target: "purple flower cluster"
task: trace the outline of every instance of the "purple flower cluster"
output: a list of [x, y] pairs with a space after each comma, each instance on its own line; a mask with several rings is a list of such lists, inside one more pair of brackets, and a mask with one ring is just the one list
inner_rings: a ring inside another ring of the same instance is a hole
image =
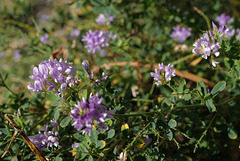
[[21, 57], [20, 50], [18, 49], [16, 49], [13, 54], [13, 57], [16, 62], [18, 62], [19, 61]]
[[62, 58], [58, 61], [56, 60], [53, 62], [50, 60], [40, 63], [38, 67], [34, 67], [33, 70], [34, 75], [30, 76], [30, 77], [34, 82], [35, 83], [29, 82], [28, 89], [36, 93], [38, 93], [44, 91], [51, 91], [54, 89], [58, 88], [59, 85], [60, 87], [60, 88], [63, 92], [67, 92], [66, 89], [67, 86], [72, 87], [75, 85], [74, 78], [76, 75], [76, 68], [72, 66], [72, 63], [62, 62]]
[[42, 43], [42, 44], [46, 45], [48, 42], [49, 35], [47, 33], [43, 35], [40, 35], [40, 40]]
[[79, 37], [80, 33], [80, 30], [79, 29], [75, 29], [70, 32], [70, 36], [73, 38], [75, 38]]
[[53, 146], [57, 147], [59, 144], [59, 140], [57, 136], [58, 136], [57, 125], [57, 124], [56, 120], [52, 120], [51, 122], [52, 122], [51, 126], [55, 129], [52, 131], [49, 130], [49, 126], [48, 125], [44, 125], [44, 128], [40, 128], [39, 130], [39, 134], [33, 136], [29, 136], [30, 141], [40, 150], [42, 151], [43, 150], [48, 147], [53, 147]]
[[115, 36], [111, 31], [110, 33], [107, 31], [96, 31], [92, 32], [90, 29], [87, 33], [87, 35], [83, 36], [82, 42], [83, 41], [84, 41], [88, 44], [84, 47], [88, 50], [89, 53], [95, 53], [99, 51], [101, 52], [103, 49], [101, 48], [109, 46], [108, 41], [111, 40], [115, 39], [116, 38], [116, 34]]
[[[196, 42], [192, 45], [195, 47], [192, 51], [193, 53], [198, 54], [202, 54], [202, 56], [205, 60], [206, 59], [210, 56], [211, 56], [211, 52], [213, 54], [212, 57], [215, 55], [217, 58], [220, 54], [219, 51], [220, 47], [220, 43], [224, 37], [226, 37], [229, 30], [224, 26], [222, 26], [218, 29], [216, 25], [212, 22], [213, 30], [214, 31], [208, 31], [208, 33], [204, 33], [202, 37]], [[213, 59], [212, 60], [212, 64], [215, 68], [219, 62], [218, 62]]]
[[99, 25], [103, 25], [106, 21], [106, 25], [110, 25], [110, 24], [115, 18], [115, 16], [107, 14], [101, 14], [103, 13], [99, 14], [99, 15], [96, 20], [96, 21]]
[[174, 26], [176, 27], [173, 27], [173, 31], [174, 30], [171, 35], [171, 37], [177, 39], [179, 43], [181, 43], [185, 41], [187, 37], [189, 37], [191, 34], [191, 28], [186, 28], [178, 26]]
[[223, 12], [220, 16], [216, 17], [216, 20], [219, 24], [221, 26], [228, 24], [230, 24], [234, 21], [233, 18], [232, 18], [224, 13]]
[[167, 65], [169, 66], [164, 66], [162, 62], [161, 64], [157, 64], [159, 65], [159, 70], [155, 68], [154, 72], [151, 72], [150, 74], [154, 79], [156, 81], [155, 83], [156, 85], [160, 85], [166, 83], [171, 80], [171, 78], [175, 76], [175, 74], [176, 70], [173, 70], [173, 65], [169, 64]]
[[104, 123], [106, 118], [112, 118], [115, 111], [113, 110], [107, 110], [107, 108], [103, 105], [101, 105], [103, 98], [99, 98], [99, 94], [97, 93], [94, 95], [91, 93], [88, 101], [83, 97], [81, 102], [77, 101], [79, 102], [73, 107], [72, 108], [70, 116], [72, 117], [74, 122], [72, 125], [78, 131], [82, 130], [83, 128], [83, 132], [81, 133], [91, 135], [91, 131], [93, 128], [92, 124], [93, 126], [94, 120], [98, 124], [100, 129], [106, 129], [109, 127], [105, 124]]

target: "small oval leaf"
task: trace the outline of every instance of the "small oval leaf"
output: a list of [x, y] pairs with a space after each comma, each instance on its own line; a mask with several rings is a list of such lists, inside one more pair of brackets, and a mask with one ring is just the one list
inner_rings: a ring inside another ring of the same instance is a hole
[[60, 122], [60, 126], [64, 128], [65, 127], [67, 126], [72, 119], [73, 118], [67, 117], [65, 118]]

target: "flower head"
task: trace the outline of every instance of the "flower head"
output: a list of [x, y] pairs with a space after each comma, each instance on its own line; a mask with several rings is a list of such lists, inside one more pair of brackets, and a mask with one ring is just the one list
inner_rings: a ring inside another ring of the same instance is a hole
[[[41, 127], [39, 130], [39, 134], [33, 136], [29, 136], [30, 141], [40, 150], [42, 151], [43, 150], [48, 147], [53, 147], [53, 146], [57, 147], [59, 144], [59, 140], [57, 136], [58, 136], [58, 131], [51, 131], [50, 132], [49, 127], [48, 125], [44, 125], [44, 128]], [[56, 130], [56, 129], [54, 126], [53, 128]]]
[[115, 39], [116, 37], [112, 32], [108, 33], [108, 31], [96, 31], [92, 32], [90, 29], [88, 33], [87, 31], [87, 35], [83, 36], [83, 37], [82, 41], [84, 41], [88, 44], [84, 47], [89, 51], [87, 52], [92, 53], [96, 54], [94, 53], [99, 52], [103, 49], [102, 48], [109, 46], [108, 41], [111, 40]]
[[19, 61], [21, 57], [20, 50], [18, 49], [16, 49], [13, 54], [13, 57], [16, 62], [18, 62]]
[[40, 35], [40, 40], [42, 43], [42, 44], [46, 45], [48, 42], [49, 35], [47, 33], [44, 35]]
[[157, 69], [155, 68], [154, 72], [151, 72], [150, 74], [154, 79], [156, 81], [155, 83], [156, 85], [160, 85], [165, 83], [171, 80], [172, 77], [176, 75], [175, 74], [176, 70], [173, 70], [173, 65], [169, 64], [167, 65], [169, 66], [164, 66], [162, 62], [161, 64], [157, 64], [159, 65], [159, 69]]
[[233, 18], [232, 18], [224, 13], [223, 12], [220, 16], [216, 17], [216, 21], [218, 22], [220, 26], [228, 24], [231, 24], [233, 22]]
[[96, 22], [100, 25], [104, 25], [105, 21], [106, 23], [106, 25], [110, 25], [110, 24], [115, 18], [115, 16], [107, 14], [101, 14], [103, 13], [99, 14], [99, 15], [96, 20]]
[[212, 64], [215, 68], [216, 66], [219, 62], [217, 62], [214, 58], [214, 57], [218, 57], [220, 54], [219, 50], [220, 48], [220, 44], [223, 39], [231, 36], [232, 34], [233, 33], [229, 33], [229, 29], [224, 26], [219, 27], [219, 29], [212, 21], [213, 30], [208, 32], [204, 33], [202, 37], [197, 40], [193, 45], [195, 48], [191, 51], [196, 54], [201, 54], [204, 59], [208, 59], [208, 57], [211, 57], [212, 63]]
[[188, 36], [189, 37], [191, 34], [191, 28], [186, 28], [178, 26], [174, 27], [173, 26], [173, 30], [174, 30], [171, 35], [172, 38], [176, 38], [180, 44], [181, 43], [184, 42]]
[[70, 32], [70, 36], [73, 38], [75, 38], [79, 37], [80, 33], [80, 30], [79, 29], [75, 29]]
[[81, 102], [77, 101], [79, 102], [73, 107], [70, 115], [73, 119], [74, 123], [72, 124], [77, 131], [79, 131], [83, 129], [83, 134], [86, 133], [89, 135], [91, 135], [92, 126], [95, 120], [99, 126], [99, 128], [103, 129], [107, 129], [108, 128], [107, 125], [104, 124], [106, 118], [110, 118], [114, 117], [112, 116], [114, 112], [113, 110], [107, 110], [107, 108], [103, 105], [101, 104], [103, 100], [101, 97], [100, 99], [98, 93], [97, 93], [94, 95], [90, 94], [88, 101], [83, 97]]
[[63, 92], [67, 92], [66, 91], [67, 86], [72, 87], [74, 86], [74, 78], [76, 74], [76, 68], [72, 67], [72, 63], [62, 62], [62, 58], [58, 61], [55, 59], [54, 63], [50, 60], [40, 63], [38, 67], [34, 67], [33, 70], [33, 74], [35, 74], [29, 77], [35, 82], [29, 82], [28, 89], [34, 91], [32, 92], [38, 93], [44, 91], [51, 91], [60, 87], [60, 88]]

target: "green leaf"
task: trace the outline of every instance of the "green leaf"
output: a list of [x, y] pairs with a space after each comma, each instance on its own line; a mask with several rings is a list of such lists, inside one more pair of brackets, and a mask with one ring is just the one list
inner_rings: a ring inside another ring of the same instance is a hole
[[55, 161], [61, 161], [64, 160], [60, 157], [58, 155], [55, 159]]
[[216, 108], [214, 104], [213, 105], [213, 100], [212, 99], [208, 99], [207, 101], [206, 99], [206, 105], [209, 111], [211, 112], [215, 112], [216, 110]]
[[238, 135], [236, 130], [234, 128], [230, 127], [226, 130], [228, 130], [228, 137], [231, 139], [237, 139]]
[[202, 92], [203, 92], [204, 96], [205, 95], [207, 94], [207, 90], [205, 84], [204, 85], [203, 81], [198, 81], [197, 83], [197, 87], [200, 87]]
[[49, 105], [53, 106], [57, 106], [59, 103], [60, 97], [59, 99], [56, 95], [52, 94], [48, 94], [47, 97], [47, 99], [51, 100], [51, 104]]
[[226, 82], [225, 81], [221, 81], [217, 83], [212, 90], [211, 93], [212, 96], [215, 96], [219, 93], [224, 90], [226, 86]]
[[72, 119], [73, 118], [67, 117], [65, 118], [60, 122], [60, 126], [64, 128], [65, 127], [67, 126]]
[[75, 136], [73, 137], [80, 141], [82, 141], [86, 140], [85, 137], [77, 133], [76, 133], [72, 136]]
[[168, 126], [171, 128], [175, 128], [177, 125], [177, 124], [176, 120], [172, 119], [168, 122]]
[[88, 161], [93, 161], [93, 157], [90, 155], [88, 159]]
[[77, 4], [76, 7], [77, 8], [79, 8], [83, 6], [83, 5], [86, 1], [87, 0], [83, 0], [83, 1]]
[[110, 138], [111, 138], [115, 135], [115, 131], [116, 130], [112, 129], [108, 131], [108, 134], [107, 139]]
[[96, 145], [97, 145], [98, 135], [97, 136], [97, 132], [94, 128], [91, 133], [91, 134], [90, 138], [92, 142]]
[[173, 134], [171, 130], [169, 128], [166, 134], [167, 137], [169, 141], [171, 141], [173, 137]]
[[60, 114], [60, 110], [58, 109], [56, 109], [54, 115], [55, 120], [57, 121], [59, 118]]
[[88, 96], [88, 94], [87, 89], [85, 89], [82, 93], [82, 98], [83, 96], [86, 100]]

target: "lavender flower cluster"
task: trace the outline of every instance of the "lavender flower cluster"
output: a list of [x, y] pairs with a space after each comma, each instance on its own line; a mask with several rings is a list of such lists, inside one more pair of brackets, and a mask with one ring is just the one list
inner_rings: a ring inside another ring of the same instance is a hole
[[106, 25], [110, 25], [110, 24], [115, 18], [115, 16], [107, 14], [101, 14], [103, 13], [99, 14], [99, 15], [96, 20], [96, 21], [99, 25], [103, 25], [106, 21]]
[[60, 88], [63, 92], [67, 92], [66, 89], [67, 86], [72, 87], [76, 84], [74, 82], [74, 78], [76, 75], [76, 68], [72, 66], [72, 63], [63, 62], [62, 58], [58, 61], [56, 60], [53, 62], [50, 60], [42, 62], [38, 67], [34, 67], [33, 70], [33, 74], [35, 74], [29, 77], [34, 81], [34, 82], [35, 83], [29, 82], [28, 89], [36, 93], [38, 93], [44, 91], [52, 91], [53, 89], [57, 89], [59, 85], [60, 87]]
[[[214, 58], [214, 56], [217, 57], [221, 54], [219, 53], [220, 45], [220, 44], [223, 39], [223, 38], [227, 36], [227, 32], [229, 32], [229, 30], [224, 26], [222, 26], [218, 29], [216, 25], [212, 22], [213, 30], [214, 31], [208, 31], [208, 33], [204, 33], [202, 37], [196, 42], [192, 45], [195, 47], [192, 51], [193, 53], [198, 54], [202, 54], [202, 57], [205, 59], [207, 59], [210, 55], [212, 58], [212, 64], [215, 68], [218, 63]], [[212, 56], [211, 55], [212, 53]]]
[[81, 102], [77, 101], [79, 102], [73, 107], [72, 108], [70, 116], [72, 117], [74, 122], [72, 125], [77, 131], [81, 131], [83, 128], [83, 132], [81, 133], [91, 135], [91, 131], [93, 128], [94, 121], [98, 123], [99, 129], [108, 129], [108, 125], [104, 124], [106, 118], [112, 118], [115, 111], [113, 110], [107, 110], [107, 108], [103, 105], [101, 105], [103, 98], [99, 98], [99, 94], [97, 93], [94, 95], [91, 93], [88, 101], [83, 97]]
[[54, 130], [52, 131], [49, 130], [49, 126], [48, 125], [44, 125], [44, 128], [40, 128], [39, 130], [39, 134], [33, 136], [29, 136], [30, 141], [41, 151], [48, 147], [53, 147], [53, 146], [57, 147], [59, 144], [58, 134], [57, 127], [58, 125], [55, 119], [53, 120], [51, 120], [51, 126], [52, 126]]
[[104, 31], [96, 31], [92, 32], [92, 30], [90, 30], [86, 33], [88, 34], [84, 36], [83, 37], [82, 41], [84, 41], [88, 44], [84, 47], [88, 50], [89, 53], [94, 53], [94, 54], [99, 51], [102, 53], [104, 53], [103, 49], [101, 48], [109, 46], [108, 41], [111, 40], [115, 39], [116, 38], [116, 34], [115, 36], [112, 32]]
[[150, 74], [154, 79], [156, 81], [155, 83], [157, 86], [162, 84], [166, 83], [171, 80], [171, 78], [175, 76], [175, 74], [176, 70], [173, 70], [173, 65], [169, 64], [167, 65], [169, 66], [164, 66], [162, 62], [161, 64], [157, 64], [159, 65], [159, 70], [155, 68], [154, 72], [151, 72]]
[[191, 28], [187, 28], [178, 26], [174, 26], [176, 27], [173, 27], [173, 31], [174, 30], [171, 35], [171, 37], [177, 39], [179, 43], [180, 43], [184, 42], [187, 38], [188, 37], [191, 35]]
[[216, 17], [216, 20], [219, 24], [221, 26], [228, 24], [230, 24], [234, 21], [233, 18], [232, 18], [224, 13], [220, 14], [222, 15]]

